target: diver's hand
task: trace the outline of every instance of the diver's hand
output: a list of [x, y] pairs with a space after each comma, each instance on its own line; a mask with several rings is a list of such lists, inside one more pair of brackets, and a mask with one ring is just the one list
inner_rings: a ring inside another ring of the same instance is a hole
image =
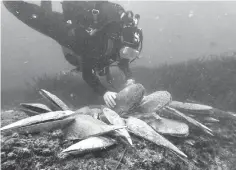
[[134, 84], [135, 84], [135, 80], [131, 79], [129, 79], [127, 80], [125, 85], [128, 86]]
[[109, 91], [105, 93], [103, 97], [104, 100], [106, 104], [109, 108], [114, 108], [116, 104], [115, 99], [117, 94], [118, 93]]

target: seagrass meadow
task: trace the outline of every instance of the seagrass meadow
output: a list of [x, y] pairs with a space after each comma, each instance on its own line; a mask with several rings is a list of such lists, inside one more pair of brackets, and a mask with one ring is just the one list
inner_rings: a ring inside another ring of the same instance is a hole
[[[209, 125], [216, 135], [210, 136], [197, 129], [191, 128], [188, 136], [183, 138], [164, 136], [170, 140], [189, 157], [186, 159], [180, 158], [168, 151], [136, 136], [132, 136], [134, 147], [136, 149], [128, 148], [124, 144], [120, 144], [102, 151], [93, 152], [75, 156], [61, 157], [59, 152], [72, 144], [62, 140], [63, 132], [59, 130], [38, 135], [20, 135], [15, 133], [11, 136], [5, 137], [1, 136], [1, 168], [4, 169], [111, 169], [181, 169], [226, 169], [233, 170], [235, 166], [236, 154], [236, 120], [223, 119], [218, 122]], [[206, 104], [224, 110], [232, 112], [236, 112], [236, 53], [213, 56], [191, 60], [175, 64], [167, 64], [161, 65], [156, 68], [150, 68], [138, 67], [133, 70], [136, 81], [142, 84], [146, 88], [146, 92], [149, 93], [160, 90], [165, 90], [169, 92], [175, 100], [182, 101], [193, 101]], [[2, 92], [2, 103], [3, 109], [1, 115], [1, 127], [28, 116], [26, 114], [18, 110], [19, 103], [34, 102], [42, 102], [38, 92], [39, 89], [46, 89], [59, 97], [71, 108], [76, 109], [87, 105], [102, 104], [102, 100], [92, 92], [86, 84], [74, 76], [65, 74], [60, 74], [55, 77], [46, 75], [35, 79], [33, 83], [26, 90], [10, 92]]]

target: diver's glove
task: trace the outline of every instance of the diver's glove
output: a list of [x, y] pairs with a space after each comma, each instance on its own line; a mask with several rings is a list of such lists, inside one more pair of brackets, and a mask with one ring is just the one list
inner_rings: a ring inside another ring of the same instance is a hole
[[125, 87], [126, 85], [126, 87], [130, 85], [135, 84], [135, 80], [131, 79], [128, 79], [126, 82]]
[[106, 104], [109, 108], [114, 108], [116, 104], [115, 100], [116, 98], [117, 93], [115, 92], [108, 91], [104, 94], [103, 98]]
[[95, 34], [98, 30], [97, 29], [89, 28], [85, 30], [87, 31], [86, 32], [91, 36], [95, 35]]

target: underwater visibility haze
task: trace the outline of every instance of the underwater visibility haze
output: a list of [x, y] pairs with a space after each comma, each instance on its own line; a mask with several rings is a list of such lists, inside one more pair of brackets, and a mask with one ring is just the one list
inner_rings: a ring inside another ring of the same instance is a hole
[[[174, 125], [183, 127], [181, 136], [178, 136], [179, 130], [172, 129], [177, 135], [163, 135], [166, 139], [161, 138], [159, 142], [168, 140], [172, 142], [169, 146], [188, 158], [180, 158], [149, 142], [161, 136], [147, 137], [141, 140], [138, 131], [142, 127], [150, 130], [148, 125], [132, 117], [126, 120], [131, 128], [137, 130], [136, 134], [129, 136], [130, 131], [123, 130], [117, 130], [115, 135], [122, 134], [128, 136], [128, 142], [134, 145], [137, 150], [127, 149], [125, 144], [119, 141], [119, 145], [107, 150], [77, 157], [61, 158], [57, 154], [69, 146], [76, 147], [70, 143], [66, 143], [62, 140], [63, 132], [46, 133], [39, 137], [12, 135], [11, 140], [5, 139], [1, 143], [2, 147], [1, 162], [3, 169], [17, 169], [16, 165], [22, 168], [48, 168], [55, 169], [59, 168], [68, 169], [100, 167], [104, 169], [114, 169], [118, 167], [122, 169], [212, 169], [233, 170], [236, 165], [236, 84], [236, 2], [230, 1], [113, 1], [141, 15], [139, 26], [143, 29], [143, 49], [140, 59], [134, 61], [131, 66], [136, 82], [141, 84], [145, 89], [145, 95], [158, 91], [165, 91], [168, 97], [161, 115], [170, 112], [174, 113], [161, 120], [167, 125], [164, 130], [161, 124], [155, 124], [160, 118], [150, 119], [149, 115], [142, 119], [150, 123], [155, 128], [162, 132]], [[66, 109], [76, 110], [87, 105], [93, 105], [96, 109], [97, 105], [104, 105], [103, 100], [97, 95], [92, 90], [83, 80], [81, 74], [73, 75], [63, 73], [74, 68], [64, 58], [61, 46], [55, 41], [31, 28], [19, 20], [7, 10], [1, 2], [1, 103], [2, 109], [1, 116], [2, 126], [6, 125], [29, 116], [19, 111], [19, 103], [28, 111], [33, 108], [41, 108], [39, 112], [43, 114], [55, 110], [43, 105], [30, 105], [26, 103], [44, 103], [45, 97], [52, 103], [47, 91], [59, 97], [64, 103]], [[190, 114], [186, 117], [173, 109], [169, 100], [203, 104], [211, 106], [216, 109], [207, 116], [202, 114]], [[112, 72], [115, 86], [120, 91], [124, 80], [120, 73], [115, 68]], [[105, 140], [107, 148], [114, 144], [115, 140], [103, 137], [88, 138], [88, 142], [99, 141], [101, 146]], [[53, 1], [53, 11], [62, 12], [60, 1]], [[134, 100], [131, 95], [124, 94], [120, 99], [125, 108], [128, 102], [123, 100], [126, 95]], [[119, 123], [114, 125], [117, 129], [124, 125], [124, 120], [118, 117]], [[85, 116], [80, 117], [90, 123], [90, 119], [99, 124], [93, 127], [98, 127], [101, 123]], [[37, 118], [33, 124], [35, 129], [42, 124]], [[116, 114], [107, 110], [107, 115], [112, 115], [117, 118]], [[87, 126], [83, 126], [81, 131], [85, 134]], [[43, 96], [39, 94], [40, 89], [45, 89]], [[40, 5], [40, 1], [30, 1], [35, 4]], [[66, 118], [66, 124], [74, 120]], [[107, 117], [106, 121], [111, 121], [113, 117]], [[88, 108], [84, 107], [81, 112], [86, 112]], [[155, 108], [147, 105], [147, 110]], [[63, 115], [63, 111], [53, 113]], [[143, 97], [143, 88], [139, 95]], [[185, 123], [178, 124], [179, 119]], [[70, 110], [64, 114], [72, 114]], [[82, 147], [87, 141], [80, 143]], [[56, 118], [50, 118], [56, 123]], [[48, 122], [45, 117], [42, 121]], [[60, 119], [62, 125], [65, 121]], [[36, 114], [35, 109], [31, 114]], [[140, 127], [135, 126], [140, 123]]]
[[[170, 63], [178, 62], [207, 55], [217, 55], [226, 52], [232, 52], [236, 50], [236, 37], [235, 32], [236, 22], [235, 18], [236, 12], [234, 8], [236, 2], [232, 2], [214, 1], [216, 2], [198, 1], [190, 2], [174, 1], [115, 1], [128, 8], [141, 15], [140, 26], [143, 30], [144, 38], [144, 45], [142, 55], [142, 59], [136, 61], [130, 66], [134, 67], [141, 66], [150, 68], [156, 66], [165, 62]], [[61, 48], [58, 43], [27, 26], [6, 10], [5, 6], [2, 3], [1, 8], [2, 58], [2, 90], [4, 91], [9, 89], [22, 88], [26, 81], [31, 81], [32, 77], [41, 76], [45, 74], [54, 74], [60, 71], [71, 68], [63, 56]], [[53, 1], [53, 10], [61, 12], [61, 7], [59, 2]], [[39, 4], [39, 2], [35, 1], [31, 3]]]

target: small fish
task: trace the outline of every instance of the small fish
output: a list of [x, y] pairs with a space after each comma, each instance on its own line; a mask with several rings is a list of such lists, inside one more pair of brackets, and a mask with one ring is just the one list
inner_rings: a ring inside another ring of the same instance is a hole
[[200, 128], [207, 133], [213, 136], [215, 135], [212, 134], [212, 130], [207, 127], [194, 119], [185, 115], [177, 110], [173, 108], [169, 107], [165, 107], [167, 111], [171, 111], [170, 112], [175, 114], [181, 117], [182, 118], [183, 118], [190, 123]]
[[132, 117], [130, 117], [126, 119], [126, 124], [130, 132], [134, 134], [152, 142], [160, 146], [170, 149], [172, 152], [177, 153], [182, 156], [185, 157], [187, 157], [187, 155], [185, 154], [169, 141], [159, 134], [151, 127], [145, 122], [139, 119]]
[[208, 114], [213, 112], [211, 112], [213, 109], [213, 107], [207, 105], [199, 104], [189, 103], [185, 103], [177, 101], [172, 101], [169, 106], [173, 108], [178, 109], [189, 111], [197, 113]]
[[78, 115], [79, 114], [75, 115], [74, 114], [75, 121], [68, 126], [63, 129], [63, 131], [65, 135], [65, 139], [70, 140], [84, 139], [92, 136], [96, 136], [100, 135], [105, 134], [118, 129], [125, 128], [125, 126], [108, 125], [101, 121], [92, 117], [92, 116], [80, 114]]
[[145, 92], [145, 88], [140, 84], [133, 84], [131, 85], [130, 85], [125, 88], [118, 93], [115, 100], [116, 100], [116, 105], [114, 109], [113, 109], [116, 113], [121, 114], [123, 112], [127, 112], [135, 107], [140, 103], [143, 97]]
[[[125, 122], [124, 119], [123, 119], [114, 111], [108, 108], [104, 108], [103, 111], [103, 112], [105, 116], [111, 124], [116, 125], [125, 126]], [[119, 134], [125, 137], [132, 147], [132, 144], [133, 146], [132, 140], [127, 130], [125, 129], [118, 129], [120, 130], [116, 130]]]
[[115, 144], [117, 142], [114, 139], [106, 137], [99, 136], [97, 137], [90, 137], [72, 145], [61, 152], [63, 154], [72, 154], [74, 155], [83, 153], [91, 151], [105, 149]]
[[60, 99], [55, 95], [50, 93], [50, 92], [47, 91], [43, 89], [42, 89], [39, 91], [40, 95], [41, 95], [48, 101], [53, 105], [55, 111], [58, 110], [65, 110], [63, 111], [67, 110], [70, 110], [68, 106]]
[[169, 92], [165, 91], [157, 91], [147, 96], [145, 96], [141, 102], [141, 103], [138, 108], [138, 111], [141, 112], [145, 113], [148, 112], [154, 112], [159, 110], [171, 102], [171, 94]]
[[50, 108], [43, 104], [39, 103], [20, 103], [21, 108], [19, 109], [25, 112], [28, 116], [32, 116], [37, 115], [43, 113], [51, 112], [52, 110]]
[[[41, 126], [45, 126], [42, 124], [49, 122], [51, 122], [64, 119], [67, 118], [75, 112], [71, 111], [67, 110], [69, 111], [57, 111], [45, 113], [29, 117], [15, 122], [5, 126], [0, 129], [3, 132], [11, 130], [17, 130], [18, 128], [22, 128], [27, 127], [27, 128], [31, 126], [35, 126], [37, 124], [41, 124]], [[40, 125], [39, 126], [40, 128]]]

